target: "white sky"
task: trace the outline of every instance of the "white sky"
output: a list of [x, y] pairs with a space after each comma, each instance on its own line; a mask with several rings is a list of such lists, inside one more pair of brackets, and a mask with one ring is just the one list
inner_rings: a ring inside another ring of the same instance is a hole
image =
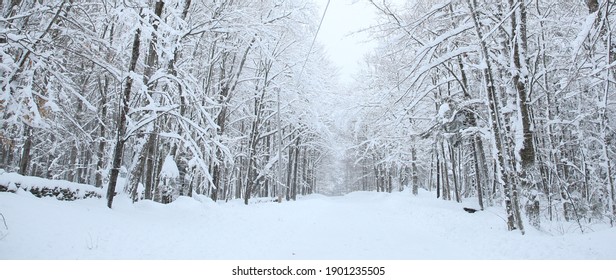
[[[353, 76], [357, 71], [359, 67], [359, 63], [363, 60], [364, 55], [374, 47], [375, 43], [366, 43], [368, 37], [366, 33], [350, 34], [375, 24], [375, 10], [366, 0], [331, 0], [328, 10], [318, 35], [317, 40], [325, 47], [330, 59], [340, 70], [340, 78], [342, 84], [347, 84], [353, 81]], [[315, 0], [321, 7], [321, 15], [322, 15], [328, 0]]]

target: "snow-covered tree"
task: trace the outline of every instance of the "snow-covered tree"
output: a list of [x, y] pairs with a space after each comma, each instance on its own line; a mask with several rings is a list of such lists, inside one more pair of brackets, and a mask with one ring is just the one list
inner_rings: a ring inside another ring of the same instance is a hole
[[[370, 97], [365, 103], [370, 109], [361, 115], [363, 135], [357, 142], [372, 148], [376, 177], [380, 176], [379, 166], [387, 159], [398, 158], [396, 162], [417, 163], [416, 160], [400, 157], [406, 154], [426, 159], [422, 167], [431, 171], [421, 173], [429, 188], [435, 186], [439, 197], [460, 200], [461, 196], [477, 196], [480, 208], [502, 201], [507, 211], [508, 229], [525, 229], [521, 213], [526, 212], [530, 223], [539, 227], [541, 219], [569, 219], [577, 221], [582, 231], [584, 220], [612, 218], [614, 175], [612, 168], [614, 161], [613, 137], [610, 82], [612, 73], [611, 32], [613, 4], [608, 1], [589, 1], [577, 3], [548, 1], [515, 1], [465, 0], [461, 1], [413, 1], [397, 6], [386, 1], [370, 1], [381, 16], [381, 23], [370, 30], [381, 45], [369, 59], [361, 80], [361, 87]], [[397, 146], [401, 141], [385, 144], [386, 137], [408, 138], [402, 148]]]

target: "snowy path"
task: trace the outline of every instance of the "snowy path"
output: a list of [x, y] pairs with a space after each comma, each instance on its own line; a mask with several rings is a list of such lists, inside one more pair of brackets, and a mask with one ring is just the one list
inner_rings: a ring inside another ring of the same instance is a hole
[[343, 197], [308, 196], [296, 202], [274, 203], [257, 203], [246, 207], [237, 201], [221, 204], [184, 197], [169, 205], [164, 205], [143, 201], [133, 205], [124, 199], [118, 199], [113, 210], [108, 210], [102, 200], [87, 200], [71, 202], [60, 202], [53, 199], [37, 199], [26, 193], [14, 194], [0, 193], [0, 212], [6, 216], [9, 232], [0, 242], [0, 259], [616, 259], [616, 230], [608, 229], [583, 235], [573, 233], [562, 236], [553, 236], [532, 230], [525, 236], [506, 231], [500, 208], [495, 208], [473, 214], [463, 212], [460, 204], [435, 200], [430, 193], [424, 192], [418, 197], [412, 197], [407, 193], [353, 193]]

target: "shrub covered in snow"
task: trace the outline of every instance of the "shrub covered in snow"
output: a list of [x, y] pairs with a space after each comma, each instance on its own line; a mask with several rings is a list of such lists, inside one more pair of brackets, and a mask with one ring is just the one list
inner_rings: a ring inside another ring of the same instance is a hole
[[16, 192], [18, 188], [27, 191], [38, 197], [55, 197], [59, 200], [65, 200], [70, 201], [78, 199], [91, 198], [89, 197], [100, 198], [103, 196], [103, 190], [90, 185], [77, 183], [61, 180], [52, 180], [36, 177], [25, 176], [15, 173], [0, 173], [0, 192]]

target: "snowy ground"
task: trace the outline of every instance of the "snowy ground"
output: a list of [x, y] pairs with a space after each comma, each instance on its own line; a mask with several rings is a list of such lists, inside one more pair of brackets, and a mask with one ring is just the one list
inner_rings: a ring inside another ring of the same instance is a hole
[[275, 203], [265, 202], [245, 206], [239, 201], [217, 204], [209, 200], [184, 197], [166, 206], [145, 200], [135, 204], [122, 197], [115, 200], [113, 210], [106, 208], [104, 200], [92, 199], [64, 202], [49, 198], [36, 198], [23, 190], [16, 194], [0, 192], [0, 211], [5, 217], [8, 229], [0, 222], [0, 259], [263, 259], [461, 259], [616, 259], [616, 229], [607, 228], [586, 234], [570, 233], [563, 235], [554, 235], [529, 229], [525, 236], [506, 230], [502, 210], [494, 208], [472, 214], [465, 213], [460, 204], [435, 199], [431, 193], [423, 192], [416, 198], [407, 193], [352, 193], [342, 197], [308, 196], [294, 202]]

